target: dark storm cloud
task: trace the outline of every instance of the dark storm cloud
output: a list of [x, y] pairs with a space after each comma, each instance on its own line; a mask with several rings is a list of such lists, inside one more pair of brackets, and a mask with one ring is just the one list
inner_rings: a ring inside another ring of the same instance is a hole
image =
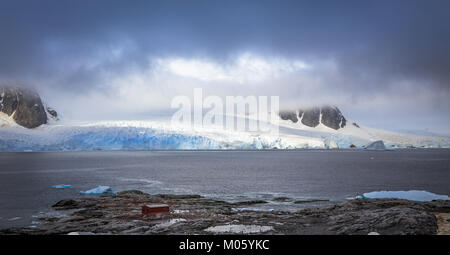
[[[227, 62], [233, 54], [245, 51], [271, 56], [302, 59], [308, 62], [331, 59], [337, 64], [338, 75], [322, 74], [332, 93], [336, 90], [348, 90], [355, 98], [369, 93], [396, 92], [396, 82], [409, 82], [409, 92], [425, 88], [427, 92], [450, 96], [450, 1], [445, 0], [333, 1], [139, 1], [91, 1], [49, 0], [34, 1], [24, 0], [1, 0], [0, 5], [0, 82], [19, 82], [32, 85], [34, 81], [45, 81], [54, 86], [75, 92], [106, 88], [105, 76], [126, 74], [130, 70], [148, 68], [151, 57], [177, 56], [184, 57], [206, 57], [219, 62]], [[449, 107], [448, 102], [441, 102], [438, 107]]]
[[[52, 69], [61, 63], [87, 56], [112, 45], [120, 45], [125, 40], [131, 40], [135, 47], [125, 50], [124, 60], [106, 64], [97, 68], [123, 68], [124, 63], [128, 64], [145, 62], [151, 54], [205, 54], [220, 58], [236, 50], [247, 49], [307, 58], [332, 57], [343, 63], [342, 70], [352, 75], [365, 74], [388, 78], [406, 78], [431, 79], [435, 84], [448, 88], [450, 79], [448, 68], [450, 64], [450, 1], [270, 1], [60, 1], [2, 1], [0, 11], [0, 73], [5, 76], [28, 74], [52, 75]], [[93, 76], [81, 66], [78, 75], [86, 74], [86, 79]], [[59, 49], [48, 49], [51, 41], [60, 43]]]

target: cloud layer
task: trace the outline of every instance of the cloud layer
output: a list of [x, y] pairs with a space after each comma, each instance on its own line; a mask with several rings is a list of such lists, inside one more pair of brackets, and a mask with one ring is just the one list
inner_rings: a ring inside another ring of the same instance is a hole
[[133, 114], [141, 116], [153, 111], [162, 111], [170, 106], [170, 98], [178, 94], [192, 94], [192, 87], [203, 87], [208, 94], [229, 95], [279, 95], [284, 105], [292, 107], [323, 102], [337, 104], [348, 117], [364, 124], [386, 128], [431, 129], [449, 132], [450, 86], [450, 1], [419, 1], [262, 1], [71, 1], [61, 0], [19, 1], [2, 1], [0, 11], [0, 82], [38, 87], [47, 100], [69, 116], [75, 118], [119, 118]]

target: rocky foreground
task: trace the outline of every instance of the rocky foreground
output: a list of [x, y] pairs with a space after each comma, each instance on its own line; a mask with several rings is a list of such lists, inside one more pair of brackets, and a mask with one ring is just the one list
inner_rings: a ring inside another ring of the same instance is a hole
[[[258, 203], [264, 203], [264, 201], [253, 201], [237, 203], [231, 203], [207, 199], [197, 195], [152, 195], [134, 190], [130, 190], [111, 195], [63, 200], [53, 205], [53, 210], [61, 213], [56, 216], [46, 216], [38, 219], [41, 223], [38, 228], [13, 228], [0, 230], [0, 234], [143, 234], [147, 235], [158, 234], [313, 234], [359, 234], [366, 235], [372, 232], [389, 235], [417, 235], [448, 234], [449, 227], [450, 201], [440, 200], [424, 203], [418, 203], [406, 200], [392, 199], [357, 199], [325, 207], [304, 209], [296, 212], [286, 212], [280, 211], [268, 212], [241, 210], [245, 206]], [[141, 206], [152, 203], [164, 203], [170, 205], [170, 213], [157, 216], [141, 216]]]

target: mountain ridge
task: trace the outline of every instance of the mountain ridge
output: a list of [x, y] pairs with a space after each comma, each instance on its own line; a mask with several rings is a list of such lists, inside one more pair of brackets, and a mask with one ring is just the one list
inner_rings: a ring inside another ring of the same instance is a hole
[[47, 124], [49, 117], [57, 120], [57, 112], [50, 107], [44, 105], [39, 94], [35, 90], [28, 88], [18, 86], [0, 85], [0, 111], [13, 119], [15, 123], [26, 128], [35, 128], [44, 124]]
[[288, 110], [280, 111], [279, 115], [282, 120], [290, 120], [294, 123], [301, 123], [309, 127], [316, 127], [321, 123], [326, 126], [333, 129], [337, 130], [345, 127], [347, 123], [346, 119], [341, 112], [338, 107], [330, 105], [324, 105], [319, 107], [318, 106], [314, 107], [296, 110]]

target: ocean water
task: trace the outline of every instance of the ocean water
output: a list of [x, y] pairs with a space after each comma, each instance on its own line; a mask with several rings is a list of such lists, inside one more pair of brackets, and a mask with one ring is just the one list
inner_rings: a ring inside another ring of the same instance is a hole
[[[35, 217], [50, 210], [51, 205], [62, 199], [84, 196], [79, 192], [103, 185], [111, 186], [115, 191], [137, 189], [150, 193], [199, 194], [220, 200], [239, 201], [262, 199], [270, 202], [255, 208], [263, 210], [295, 210], [307, 206], [314, 206], [341, 201], [372, 191], [423, 190], [444, 195], [450, 195], [450, 149], [432, 149], [424, 150], [411, 150], [379, 151], [345, 150], [228, 151], [117, 151], [0, 153], [0, 228], [36, 225]], [[65, 184], [73, 185], [70, 189], [53, 189], [52, 185]], [[293, 203], [313, 199], [329, 200], [329, 202], [307, 203]], [[287, 197], [285, 202], [276, 201], [276, 197]]]

